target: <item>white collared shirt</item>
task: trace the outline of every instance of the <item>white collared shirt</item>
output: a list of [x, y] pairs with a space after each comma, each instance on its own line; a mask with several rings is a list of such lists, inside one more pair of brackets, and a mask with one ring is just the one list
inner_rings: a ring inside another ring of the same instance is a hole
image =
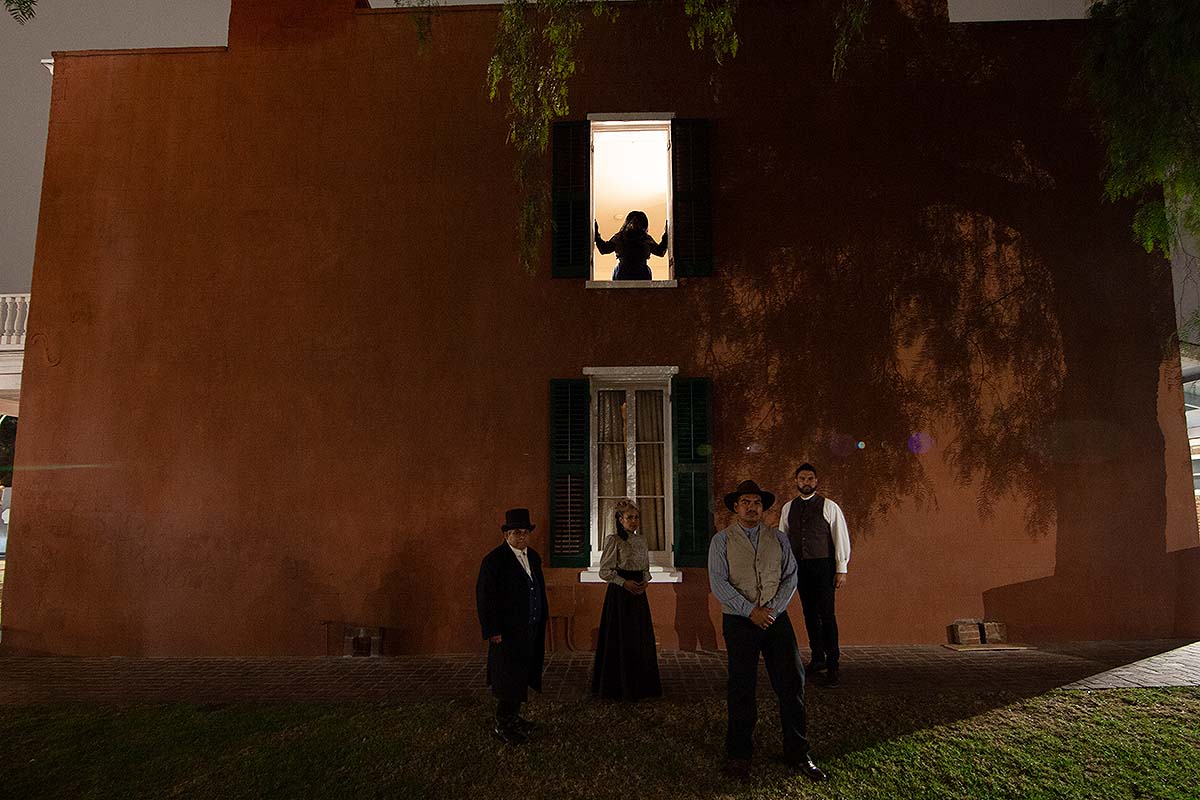
[[523, 569], [529, 577], [532, 577], [531, 568], [529, 564], [526, 550], [519, 550], [515, 548], [510, 544], [510, 548], [516, 556]]
[[[850, 556], [850, 543], [847, 525], [843, 513], [839, 505], [825, 496], [823, 508], [823, 517], [830, 526], [833, 543], [835, 569], [836, 573], [847, 573]], [[780, 512], [780, 520], [779, 529], [786, 535], [789, 531], [788, 519], [793, 502], [797, 499], [804, 501], [809, 501], [815, 496], [815, 492], [807, 498], [795, 498], [785, 503]]]

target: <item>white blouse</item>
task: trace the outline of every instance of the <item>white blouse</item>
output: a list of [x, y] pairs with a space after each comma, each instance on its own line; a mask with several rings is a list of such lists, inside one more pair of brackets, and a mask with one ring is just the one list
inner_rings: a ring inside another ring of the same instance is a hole
[[628, 539], [623, 539], [614, 533], [606, 537], [598, 570], [600, 579], [622, 587], [625, 580], [617, 573], [617, 569], [629, 571], [643, 571], [643, 580], [650, 580], [648, 548], [645, 537], [637, 532], [631, 532]]

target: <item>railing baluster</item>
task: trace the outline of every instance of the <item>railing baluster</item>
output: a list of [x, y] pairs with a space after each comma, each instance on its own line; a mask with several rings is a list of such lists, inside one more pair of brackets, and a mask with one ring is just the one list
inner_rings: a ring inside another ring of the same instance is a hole
[[18, 301], [20, 313], [18, 320], [18, 325], [16, 326], [17, 334], [17, 343], [24, 347], [27, 329], [27, 322], [29, 307], [29, 295], [19, 295]]
[[25, 343], [30, 297], [29, 293], [0, 295], [0, 346], [10, 349], [23, 348]]
[[0, 337], [4, 344], [13, 344], [13, 311], [15, 308], [15, 297], [6, 294], [3, 298], [3, 323], [0, 329]]

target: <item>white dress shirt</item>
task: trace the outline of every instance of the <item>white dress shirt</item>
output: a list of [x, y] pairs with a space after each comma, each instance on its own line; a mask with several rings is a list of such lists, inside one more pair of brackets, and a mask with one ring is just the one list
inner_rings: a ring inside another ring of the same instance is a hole
[[523, 569], [530, 578], [532, 577], [531, 568], [528, 561], [526, 550], [518, 550], [510, 544], [510, 548], [516, 556]]
[[[842, 511], [836, 503], [827, 497], [824, 499], [823, 512], [824, 518], [830, 525], [834, 548], [835, 572], [840, 573], [847, 573], [850, 556], [850, 543], [847, 525]], [[780, 512], [780, 523], [779, 528], [784, 534], [788, 533], [788, 518], [793, 500], [785, 503]]]

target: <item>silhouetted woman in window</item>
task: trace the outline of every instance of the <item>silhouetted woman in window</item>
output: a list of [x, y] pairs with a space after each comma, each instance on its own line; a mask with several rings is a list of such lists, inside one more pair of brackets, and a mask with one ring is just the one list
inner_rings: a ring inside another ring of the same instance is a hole
[[597, 697], [630, 701], [660, 696], [662, 692], [657, 661], [655, 635], [645, 591], [650, 578], [648, 546], [645, 537], [639, 532], [640, 514], [638, 507], [629, 498], [616, 502], [614, 511], [615, 533], [606, 536], [599, 568], [599, 576], [609, 584], [604, 601], [594, 662], [592, 692]]
[[647, 262], [651, 254], [661, 257], [666, 255], [668, 247], [668, 232], [665, 224], [662, 239], [657, 244], [648, 233], [648, 217], [643, 211], [636, 210], [629, 212], [621, 229], [610, 239], [606, 241], [601, 237], [597, 221], [595, 225], [595, 243], [602, 256], [616, 251], [618, 263], [612, 277], [613, 280], [650, 280], [652, 276]]

